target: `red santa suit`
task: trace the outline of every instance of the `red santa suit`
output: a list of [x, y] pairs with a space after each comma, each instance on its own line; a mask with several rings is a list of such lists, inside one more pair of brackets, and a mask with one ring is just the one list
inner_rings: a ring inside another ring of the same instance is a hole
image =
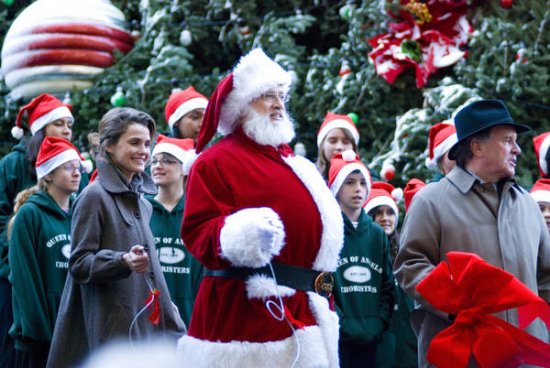
[[[259, 144], [246, 136], [240, 127], [200, 155], [193, 166], [188, 180], [182, 237], [190, 252], [210, 270], [221, 270], [233, 267], [260, 268], [272, 262], [321, 271], [335, 271], [343, 239], [343, 223], [339, 207], [322, 178], [312, 163], [300, 156], [296, 156], [287, 145], [276, 147]], [[227, 277], [205, 276], [196, 299], [188, 335], [180, 339], [178, 350], [185, 367], [290, 367], [295, 362], [295, 367], [338, 367], [338, 319], [325, 298], [312, 291], [304, 291], [278, 285], [270, 275], [262, 274], [242, 279]], [[279, 224], [281, 232], [274, 240], [273, 248], [262, 248], [262, 225], [266, 221]], [[278, 311], [274, 303], [279, 304], [279, 295], [284, 305], [284, 311]], [[283, 313], [285, 318], [277, 319]]]

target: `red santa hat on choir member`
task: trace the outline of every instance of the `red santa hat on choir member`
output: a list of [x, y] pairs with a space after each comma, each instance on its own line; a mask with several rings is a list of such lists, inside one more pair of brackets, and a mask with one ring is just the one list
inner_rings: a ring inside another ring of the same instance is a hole
[[235, 122], [251, 101], [270, 89], [279, 88], [285, 95], [289, 91], [292, 79], [291, 74], [285, 71], [282, 67], [267, 56], [260, 48], [256, 48], [242, 57], [232, 72], [219, 83], [209, 100], [197, 142], [196, 151], [200, 153], [217, 131], [224, 135], [231, 133], [235, 127]]
[[415, 194], [419, 191], [424, 187], [427, 185], [421, 180], [416, 178], [411, 178], [407, 183], [403, 192], [404, 201], [405, 205], [405, 211], [408, 211], [408, 209], [410, 205]]
[[534, 198], [536, 202], [545, 202], [550, 203], [550, 179], [540, 179], [535, 182], [530, 192], [530, 195]]
[[367, 195], [371, 191], [372, 181], [370, 173], [366, 166], [360, 161], [356, 153], [352, 150], [347, 150], [342, 153], [337, 153], [332, 159], [330, 165], [328, 186], [335, 197], [349, 174], [357, 170], [361, 172], [365, 178], [367, 183]]
[[399, 211], [396, 202], [402, 199], [403, 195], [403, 190], [400, 188], [396, 188], [389, 183], [385, 182], [372, 182], [372, 188], [366, 201], [364, 205], [364, 209], [367, 213], [379, 206], [384, 205], [388, 206], [392, 209], [396, 216], [396, 222], [398, 219]]
[[533, 140], [539, 171], [541, 177], [547, 176], [549, 173], [548, 163], [546, 157], [548, 150], [550, 146], [550, 132], [545, 132], [533, 138]]
[[74, 121], [73, 117], [70, 110], [71, 106], [63, 103], [56, 98], [48, 94], [41, 94], [26, 105], [21, 108], [16, 119], [16, 124], [11, 131], [13, 137], [20, 140], [24, 134], [21, 121], [25, 112], [28, 114], [28, 125], [32, 135], [34, 135], [41, 129], [52, 122], [59, 119], [67, 117]]
[[170, 96], [165, 107], [165, 118], [170, 128], [173, 128], [174, 124], [185, 115], [193, 110], [200, 108], [206, 109], [208, 103], [208, 99], [197, 91], [191, 86], [186, 89], [173, 92]]
[[182, 163], [182, 167], [185, 175], [188, 175], [191, 166], [194, 162], [197, 156], [194, 150], [194, 143], [192, 139], [180, 139], [168, 137], [159, 133], [151, 156], [154, 156], [159, 153], [166, 153], [173, 156]]
[[321, 144], [328, 134], [332, 129], [339, 128], [344, 129], [350, 132], [354, 139], [356, 144], [358, 146], [360, 137], [359, 133], [354, 123], [350, 117], [346, 115], [340, 115], [328, 112], [325, 117], [317, 135], [317, 145], [320, 149]]
[[83, 157], [75, 146], [68, 141], [62, 138], [50, 136], [47, 136], [43, 141], [39, 149], [35, 166], [36, 170], [37, 178], [40, 179], [45, 176], [64, 163], [74, 160], [80, 160], [82, 165], [87, 173], [91, 173], [93, 166], [91, 162]]
[[432, 126], [429, 131], [428, 150], [428, 157], [426, 160], [426, 166], [430, 169], [435, 169], [440, 158], [444, 156], [457, 141], [456, 129], [451, 119]]

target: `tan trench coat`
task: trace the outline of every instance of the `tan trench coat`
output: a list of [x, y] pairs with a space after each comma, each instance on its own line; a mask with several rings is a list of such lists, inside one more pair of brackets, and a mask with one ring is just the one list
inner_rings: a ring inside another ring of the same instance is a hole
[[[397, 279], [405, 291], [419, 302], [418, 309], [413, 316], [412, 321], [419, 339], [419, 366], [427, 366], [425, 356], [432, 337], [450, 324], [447, 314], [437, 311], [421, 298], [415, 290], [416, 285], [442, 260], [446, 260], [446, 254], [450, 251], [459, 251], [475, 253], [491, 264], [512, 273], [522, 282], [548, 302], [550, 302], [550, 236], [537, 204], [526, 191], [510, 180], [503, 185], [500, 203], [494, 214], [473, 190], [477, 189], [483, 196], [484, 190], [474, 177], [457, 166], [447, 177], [424, 188], [415, 196], [404, 223], [401, 236], [401, 247], [394, 265]], [[548, 340], [547, 330], [539, 319], [529, 326], [528, 332], [541, 339]], [[513, 311], [506, 311], [497, 316], [517, 326], [517, 314]]]

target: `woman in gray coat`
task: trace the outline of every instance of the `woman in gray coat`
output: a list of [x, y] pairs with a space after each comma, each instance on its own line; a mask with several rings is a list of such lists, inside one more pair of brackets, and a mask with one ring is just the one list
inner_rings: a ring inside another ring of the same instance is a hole
[[[106, 113], [99, 124], [100, 145], [97, 163], [98, 178], [84, 190], [75, 202], [71, 231], [71, 253], [69, 263], [69, 273], [64, 289], [47, 367], [73, 367], [104, 343], [117, 339], [133, 341], [160, 336], [173, 339], [174, 347], [177, 338], [183, 334], [185, 328], [170, 298], [157, 255], [149, 225], [152, 208], [142, 195], [156, 193], [154, 184], [144, 170], [150, 155], [150, 145], [155, 132], [155, 122], [148, 114], [129, 108], [115, 108]], [[151, 311], [142, 309], [152, 296], [157, 300], [151, 303]]]

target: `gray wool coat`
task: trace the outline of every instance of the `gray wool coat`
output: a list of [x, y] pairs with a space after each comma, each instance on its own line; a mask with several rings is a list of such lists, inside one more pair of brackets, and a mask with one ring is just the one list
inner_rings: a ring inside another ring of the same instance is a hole
[[[143, 193], [154, 194], [156, 190], [152, 181], [146, 174], [135, 176], [130, 187], [112, 165], [98, 159], [98, 179], [85, 188], [75, 202], [71, 233], [71, 253], [69, 263], [69, 274], [66, 281], [55, 328], [47, 366], [52, 368], [63, 367], [73, 367], [90, 353], [107, 342], [117, 339], [128, 340], [130, 332], [133, 341], [162, 336], [173, 340], [174, 346], [178, 337], [183, 335], [185, 326], [170, 299], [170, 295], [161, 269], [149, 224], [152, 208], [149, 202], [143, 197]], [[150, 269], [146, 274], [132, 272], [122, 260], [122, 255], [138, 244], [149, 247]], [[160, 323], [155, 326], [148, 320], [149, 310], [138, 317], [131, 331], [129, 331], [132, 321], [144, 306], [149, 293], [148, 283], [160, 291]]]
[[[475, 253], [492, 265], [509, 272], [546, 301], [550, 303], [550, 236], [537, 204], [526, 191], [510, 180], [503, 185], [499, 202], [497, 192], [492, 187], [483, 188], [476, 179], [462, 168], [456, 167], [439, 182], [430, 184], [417, 193], [406, 216], [400, 239], [401, 247], [394, 264], [397, 279], [405, 291], [419, 303], [419, 307], [413, 314], [412, 321], [418, 336], [420, 367], [427, 366], [426, 355], [431, 338], [451, 324], [446, 314], [433, 308], [415, 290], [417, 284], [440, 262], [446, 259], [446, 255], [450, 250]], [[539, 320], [531, 324], [527, 331], [537, 337], [547, 341], [548, 337], [544, 324]], [[496, 315], [517, 326], [517, 313], [512, 309]], [[485, 204], [474, 190], [486, 199]]]

